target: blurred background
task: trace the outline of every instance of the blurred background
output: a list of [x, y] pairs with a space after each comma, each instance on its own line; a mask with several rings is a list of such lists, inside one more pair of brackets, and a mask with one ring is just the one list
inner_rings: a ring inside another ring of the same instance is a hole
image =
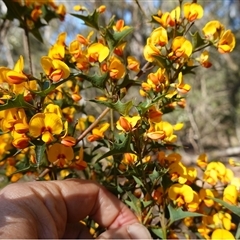
[[[196, 75], [188, 75], [185, 81], [191, 85], [192, 89], [187, 97], [187, 105], [185, 109], [180, 109], [164, 116], [167, 120], [175, 122], [184, 122], [185, 126], [183, 130], [179, 132], [179, 144], [182, 146], [181, 151], [184, 158], [189, 164], [195, 161], [198, 154], [205, 152], [208, 154], [210, 160], [219, 160], [226, 162], [231, 157], [240, 160], [240, 73], [239, 69], [240, 61], [240, 0], [197, 0], [204, 8], [204, 17], [194, 25], [201, 30], [202, 28], [209, 20], [218, 20], [225, 25], [226, 29], [231, 29], [236, 37], [236, 46], [234, 50], [231, 54], [224, 54], [220, 55], [216, 50], [211, 51], [211, 61], [213, 66], [208, 69], [199, 67], [196, 71]], [[107, 23], [113, 14], [117, 19], [124, 19], [126, 25], [130, 25], [134, 27], [134, 31], [128, 40], [129, 42], [126, 55], [130, 54], [138, 58], [141, 62], [141, 66], [145, 65], [142, 53], [147, 38], [152, 30], [153, 26], [149, 21], [151, 20], [151, 14], [156, 14], [158, 10], [165, 11], [170, 11], [177, 6], [179, 0], [111, 0], [99, 0], [77, 1], [73, 0], [57, 1], [54, 2], [65, 4], [68, 13], [73, 11], [73, 5], [83, 5], [91, 11], [103, 4], [107, 6], [107, 10], [101, 17], [102, 24]], [[64, 31], [68, 33], [67, 44], [75, 38], [76, 34], [88, 35], [90, 29], [86, 28], [80, 20], [68, 14], [67, 14], [64, 21], [54, 20], [50, 22], [50, 26], [43, 27], [41, 31], [45, 43], [41, 43], [32, 36], [30, 38], [33, 66], [33, 72], [37, 75], [41, 72], [40, 61], [41, 56], [46, 55], [50, 46], [54, 43], [59, 33]], [[0, 66], [4, 66], [13, 67], [15, 62], [19, 57], [19, 55], [27, 56], [27, 45], [23, 30], [18, 27], [19, 22], [4, 22], [2, 18], [6, 12], [6, 5], [0, 0]], [[137, 96], [138, 89], [131, 89], [131, 96], [134, 100]], [[27, 60], [25, 65], [27, 73], [28, 65]]]

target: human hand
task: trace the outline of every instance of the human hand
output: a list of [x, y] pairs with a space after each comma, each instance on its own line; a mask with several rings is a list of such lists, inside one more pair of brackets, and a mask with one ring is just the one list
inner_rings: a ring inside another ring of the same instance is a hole
[[52, 238], [56, 239], [63, 238], [92, 238], [87, 227], [78, 222], [88, 216], [106, 229], [97, 239], [105, 239], [123, 238], [134, 239], [152, 239], [146, 228], [139, 224], [135, 215], [119, 200], [100, 185], [92, 181], [72, 179], [71, 180], [39, 182], [19, 183], [11, 184], [0, 191], [0, 238], [18, 238], [25, 239], [30, 238], [34, 239], [41, 238]]

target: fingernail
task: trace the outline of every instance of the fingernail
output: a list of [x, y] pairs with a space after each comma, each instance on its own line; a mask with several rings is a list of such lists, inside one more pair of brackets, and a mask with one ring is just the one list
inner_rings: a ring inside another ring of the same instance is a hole
[[130, 235], [131, 239], [152, 239], [152, 238], [149, 232], [146, 227], [145, 228], [142, 224], [138, 223], [134, 223], [136, 224], [129, 225], [127, 228], [128, 234]]

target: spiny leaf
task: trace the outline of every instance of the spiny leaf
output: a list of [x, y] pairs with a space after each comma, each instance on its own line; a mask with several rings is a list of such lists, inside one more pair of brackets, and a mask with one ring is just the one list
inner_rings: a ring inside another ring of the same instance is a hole
[[97, 12], [96, 10], [91, 14], [86, 16], [72, 13], [71, 15], [80, 19], [84, 21], [85, 25], [86, 25], [97, 30], [99, 30], [98, 21], [99, 16], [99, 12]]
[[192, 42], [193, 50], [205, 44], [204, 40], [200, 35], [198, 31], [197, 31], [193, 34], [191, 34], [192, 38]]
[[150, 230], [158, 237], [162, 239], [164, 238], [163, 233], [163, 232], [162, 228], [151, 228]]
[[129, 196], [130, 202], [129, 200], [125, 200], [126, 204], [131, 207], [137, 216], [141, 216], [141, 201], [131, 193], [129, 192], [127, 192], [128, 198]]
[[[119, 139], [119, 141], [112, 144], [114, 145], [111, 148], [111, 150], [102, 155], [97, 161], [101, 161], [100, 160], [113, 155], [123, 154], [127, 152], [129, 153], [133, 153], [130, 146], [131, 140], [131, 134], [120, 134], [122, 135], [118, 135]], [[117, 136], [116, 137], [117, 139]]]
[[9, 99], [5, 104], [1, 105], [0, 106], [0, 111], [9, 109], [14, 108], [33, 108], [33, 106], [25, 101], [24, 98], [23, 94], [21, 94], [17, 95], [14, 99]]
[[170, 204], [169, 203], [168, 208], [170, 216], [170, 221], [168, 225], [170, 226], [173, 223], [179, 220], [189, 217], [199, 217], [204, 216], [203, 214], [192, 212], [184, 211], [180, 208], [175, 208]]
[[229, 210], [235, 214], [240, 217], [240, 207], [232, 205], [222, 200], [216, 198], [212, 198], [214, 201], [222, 205]]
[[100, 76], [96, 74], [92, 76], [89, 76], [79, 73], [78, 72], [77, 76], [87, 81], [91, 82], [93, 86], [100, 89], [104, 89], [106, 81], [107, 81], [109, 75], [107, 74], [109, 73], [106, 73]]
[[133, 105], [133, 102], [131, 101], [129, 101], [125, 103], [121, 102], [121, 100], [119, 100], [116, 102], [107, 101], [91, 100], [92, 101], [106, 106], [112, 109], [117, 111], [119, 113], [124, 116], [128, 115], [129, 112]]

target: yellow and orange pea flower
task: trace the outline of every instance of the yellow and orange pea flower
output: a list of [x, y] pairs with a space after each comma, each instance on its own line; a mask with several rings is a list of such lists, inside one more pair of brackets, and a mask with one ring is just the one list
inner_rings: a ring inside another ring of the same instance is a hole
[[196, 20], [196, 19], [200, 19], [202, 18], [204, 13], [203, 9], [201, 5], [196, 3], [186, 3], [183, 5], [184, 17], [190, 22], [192, 22]]
[[87, 50], [87, 54], [86, 55], [89, 60], [89, 62], [94, 62], [92, 63], [99, 62], [103, 62], [108, 56], [110, 52], [109, 48], [101, 43], [94, 43], [90, 45]]
[[170, 85], [174, 86], [179, 93], [184, 94], [188, 93], [191, 89], [191, 86], [189, 84], [185, 84], [184, 81], [182, 72], [180, 72], [178, 76], [178, 83], [174, 83]]
[[225, 30], [224, 26], [218, 21], [211, 21], [207, 23], [202, 30], [205, 37], [207, 41], [213, 42], [213, 44], [217, 47], [219, 52], [222, 53], [227, 53], [231, 52], [234, 48], [236, 44], [236, 40], [234, 35], [231, 30]]
[[169, 53], [169, 57], [172, 59], [188, 60], [188, 59], [191, 55], [193, 50], [193, 47], [190, 41], [184, 37], [182, 36], [178, 36], [173, 39], [172, 45], [171, 49], [173, 50]]
[[106, 10], [106, 6], [104, 5], [99, 6], [96, 10], [96, 11], [100, 13], [104, 13]]
[[182, 156], [180, 154], [176, 153], [172, 153], [168, 155], [166, 155], [164, 151], [160, 151], [157, 156], [158, 162], [159, 162], [161, 166], [166, 166], [168, 168], [170, 164], [174, 163], [175, 162], [180, 162], [182, 158]]
[[116, 123], [116, 128], [121, 131], [125, 132], [129, 132], [134, 130], [134, 129], [137, 125], [139, 121], [142, 118], [139, 116], [135, 116], [131, 117], [127, 116], [123, 117], [125, 116], [120, 116], [119, 120]]
[[87, 137], [87, 140], [90, 142], [96, 141], [100, 139], [104, 138], [104, 133], [106, 132], [110, 125], [109, 123], [103, 123], [101, 124], [97, 127], [92, 130], [92, 134]]
[[202, 66], [206, 68], [210, 68], [212, 65], [213, 64], [209, 61], [210, 55], [209, 57], [209, 52], [206, 50], [205, 50], [201, 53], [200, 57], [196, 58], [196, 59]]
[[203, 28], [202, 31], [204, 35], [207, 40], [212, 42], [214, 43], [219, 41], [221, 36], [223, 35], [223, 33], [225, 30], [224, 26], [218, 21], [216, 20], [208, 22]]
[[166, 142], [172, 143], [176, 141], [177, 139], [177, 137], [174, 133], [173, 135], [174, 131], [179, 130], [183, 127], [183, 123], [179, 123], [173, 126], [173, 125], [168, 122], [164, 121], [160, 121], [162, 122], [155, 123], [151, 123], [151, 125], [146, 134], [148, 138], [152, 139], [153, 140], [162, 140]]
[[159, 110], [155, 107], [157, 106], [153, 106], [151, 107], [150, 107], [147, 113], [147, 116], [150, 121], [156, 123], [161, 121], [162, 119], [162, 117], [163, 113]]
[[109, 72], [109, 76], [110, 76], [112, 80], [118, 80], [122, 78], [122, 76], [123, 78], [126, 72], [125, 65], [121, 62], [119, 58], [115, 57], [114, 57], [112, 58], [111, 58], [107, 67], [107, 71]]
[[211, 189], [207, 189], [201, 188], [199, 192], [199, 196], [201, 201], [208, 207], [212, 207], [214, 204], [215, 203], [213, 199], [211, 198], [214, 198], [216, 193], [215, 191]]
[[59, 143], [56, 143], [49, 147], [49, 148], [47, 152], [48, 160], [53, 163], [53, 162], [57, 162], [57, 165], [61, 167], [65, 166], [70, 164], [74, 157], [74, 153], [72, 147], [69, 147]]
[[121, 32], [125, 30], [131, 28], [129, 26], [125, 26], [124, 27], [125, 23], [123, 19], [121, 19], [117, 21], [115, 25], [113, 25], [113, 30], [116, 32]]
[[169, 198], [173, 201], [173, 203], [179, 207], [183, 206], [183, 205], [191, 203], [194, 199], [194, 193], [193, 189], [190, 186], [183, 184], [184, 185], [177, 183], [175, 184], [174, 184], [169, 188], [168, 193]]
[[0, 127], [4, 133], [5, 132], [6, 132], [14, 130], [18, 133], [21, 134], [28, 132], [29, 127], [27, 121], [27, 117], [25, 113], [24, 109], [23, 109], [11, 108], [13, 109], [8, 109], [1, 112], [4, 116], [1, 121], [1, 125]]
[[31, 119], [29, 123], [29, 135], [35, 138], [41, 137], [42, 141], [48, 143], [52, 142], [54, 134], [55, 135], [60, 135], [63, 130], [63, 124], [61, 118], [55, 113], [36, 113]]
[[170, 12], [167, 12], [163, 13], [160, 11], [159, 11], [157, 16], [153, 16], [154, 19], [161, 24], [161, 26], [165, 28], [169, 26], [172, 27], [179, 23], [180, 19], [180, 15], [181, 11], [179, 6], [178, 6]]
[[0, 67], [0, 75], [2, 79], [1, 78], [1, 82], [6, 82], [10, 84], [20, 84], [27, 81], [28, 79], [27, 75], [23, 73], [24, 64], [24, 60], [22, 55], [20, 55], [20, 56], [13, 69], [13, 70], [10, 69], [6, 67]]
[[69, 77], [70, 73], [70, 70], [68, 66], [63, 61], [56, 59], [52, 60], [51, 58], [47, 56], [43, 56], [41, 59], [41, 64], [44, 71], [47, 76], [51, 81], [56, 82], [60, 81], [61, 79], [65, 79]]
[[59, 34], [57, 39], [54, 45], [49, 49], [48, 56], [49, 57], [52, 59], [61, 60], [63, 60], [65, 56], [65, 50], [66, 46], [65, 41], [67, 36], [66, 32], [63, 32]]
[[136, 163], [138, 159], [137, 155], [132, 153], [124, 153], [123, 156], [122, 163], [126, 165], [132, 165]]
[[139, 72], [140, 68], [140, 63], [136, 58], [132, 56], [128, 56], [127, 59], [127, 63], [128, 63], [127, 67], [128, 69], [133, 71], [135, 72]]
[[87, 166], [87, 161], [86, 163], [83, 159], [84, 155], [84, 151], [83, 146], [81, 146], [79, 151], [79, 155], [75, 157], [75, 160], [74, 158], [70, 166], [72, 168], [74, 168], [80, 170], [84, 170]]
[[160, 49], [153, 44], [155, 43], [153, 43], [151, 38], [149, 38], [151, 37], [147, 38], [147, 42], [145, 46], [144, 45], [143, 54], [145, 59], [149, 62], [153, 62], [155, 60], [154, 56], [162, 55], [161, 54], [161, 49]]

